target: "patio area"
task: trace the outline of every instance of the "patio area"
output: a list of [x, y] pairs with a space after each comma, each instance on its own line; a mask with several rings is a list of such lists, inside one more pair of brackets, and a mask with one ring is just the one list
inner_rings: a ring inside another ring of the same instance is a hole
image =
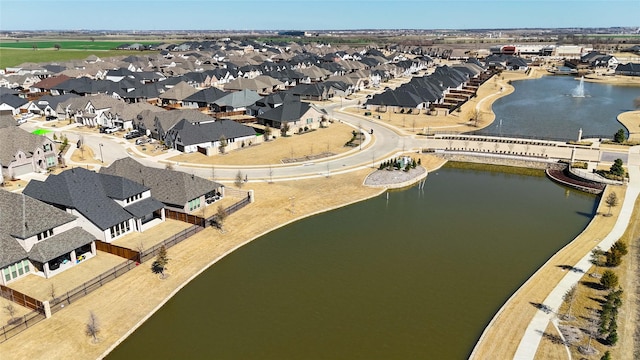
[[176, 220], [166, 219], [166, 221], [155, 226], [143, 232], [134, 232], [120, 238], [112, 242], [112, 244], [138, 251], [142, 249], [148, 249], [170, 237], [188, 228], [193, 225], [188, 223]]
[[56, 297], [61, 295], [70, 290], [75, 288], [120, 264], [126, 261], [126, 259], [110, 254], [101, 251], [97, 251], [97, 255], [82, 262], [53, 277], [48, 279], [32, 274], [30, 274], [8, 285], [11, 288], [39, 300], [44, 301], [52, 299], [52, 286]]

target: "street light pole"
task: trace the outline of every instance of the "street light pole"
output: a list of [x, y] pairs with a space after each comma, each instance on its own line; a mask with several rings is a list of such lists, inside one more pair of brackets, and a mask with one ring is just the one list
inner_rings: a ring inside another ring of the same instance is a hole
[[104, 163], [102, 150], [103, 144], [104, 143], [99, 143], [99, 148], [100, 152], [101, 162]]

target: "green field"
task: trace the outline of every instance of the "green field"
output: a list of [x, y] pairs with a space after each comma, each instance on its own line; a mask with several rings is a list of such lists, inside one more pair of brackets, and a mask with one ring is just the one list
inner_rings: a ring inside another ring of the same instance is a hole
[[[58, 44], [60, 49], [71, 50], [114, 50], [119, 46], [127, 42], [121, 41], [101, 41], [65, 40], [58, 41], [54, 40], [29, 41], [4, 40], [6, 41], [0, 41], [0, 48], [29, 49], [36, 47], [39, 49], [55, 49]], [[159, 42], [153, 42], [148, 41], [144, 42], [136, 42], [143, 44], [154, 44]]]
[[70, 50], [40, 49], [36, 50], [30, 49], [12, 49], [0, 47], [0, 69], [21, 64], [27, 62], [31, 62], [35, 63], [63, 61], [78, 59], [84, 59], [91, 55], [95, 55], [101, 58], [123, 55], [137, 55], [155, 53], [150, 51], [120, 50]]

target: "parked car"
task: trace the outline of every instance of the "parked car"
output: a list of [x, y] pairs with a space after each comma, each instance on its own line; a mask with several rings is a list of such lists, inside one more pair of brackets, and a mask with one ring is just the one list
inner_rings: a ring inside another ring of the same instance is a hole
[[142, 132], [141, 134], [138, 130], [132, 130], [124, 135], [124, 138], [127, 139], [132, 139], [137, 138], [142, 136]]
[[120, 130], [118, 127], [108, 127], [104, 129], [104, 133], [111, 134], [116, 132]]
[[52, 121], [57, 120], [57, 116], [51, 115], [47, 116], [46, 117], [46, 121]]
[[149, 143], [153, 141], [153, 139], [149, 138], [138, 138], [135, 143], [137, 145], [143, 145], [141, 144]]

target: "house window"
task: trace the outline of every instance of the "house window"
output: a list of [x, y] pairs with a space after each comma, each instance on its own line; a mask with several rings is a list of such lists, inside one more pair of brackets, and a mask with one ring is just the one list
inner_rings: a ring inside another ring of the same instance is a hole
[[306, 119], [306, 124], [312, 124], [313, 122], [313, 118], [310, 118]]
[[47, 166], [48, 167], [52, 167], [56, 165], [56, 160], [55, 156], [50, 156], [46, 158]]
[[7, 282], [11, 280], [10, 272], [9, 267], [3, 269], [3, 273], [5, 280], [5, 282]]
[[43, 146], [43, 148], [45, 152], [48, 151], [52, 151], [52, 144], [48, 143], [45, 143]]
[[130, 225], [128, 220], [116, 225], [115, 225], [110, 228], [111, 238], [114, 238], [130, 231]]
[[53, 236], [53, 229], [48, 229], [50, 230], [45, 230], [44, 232], [37, 234], [37, 239], [38, 241], [43, 240], [49, 237]]
[[200, 207], [200, 198], [197, 198], [192, 200], [188, 202], [189, 210], [190, 211], [192, 211]]

